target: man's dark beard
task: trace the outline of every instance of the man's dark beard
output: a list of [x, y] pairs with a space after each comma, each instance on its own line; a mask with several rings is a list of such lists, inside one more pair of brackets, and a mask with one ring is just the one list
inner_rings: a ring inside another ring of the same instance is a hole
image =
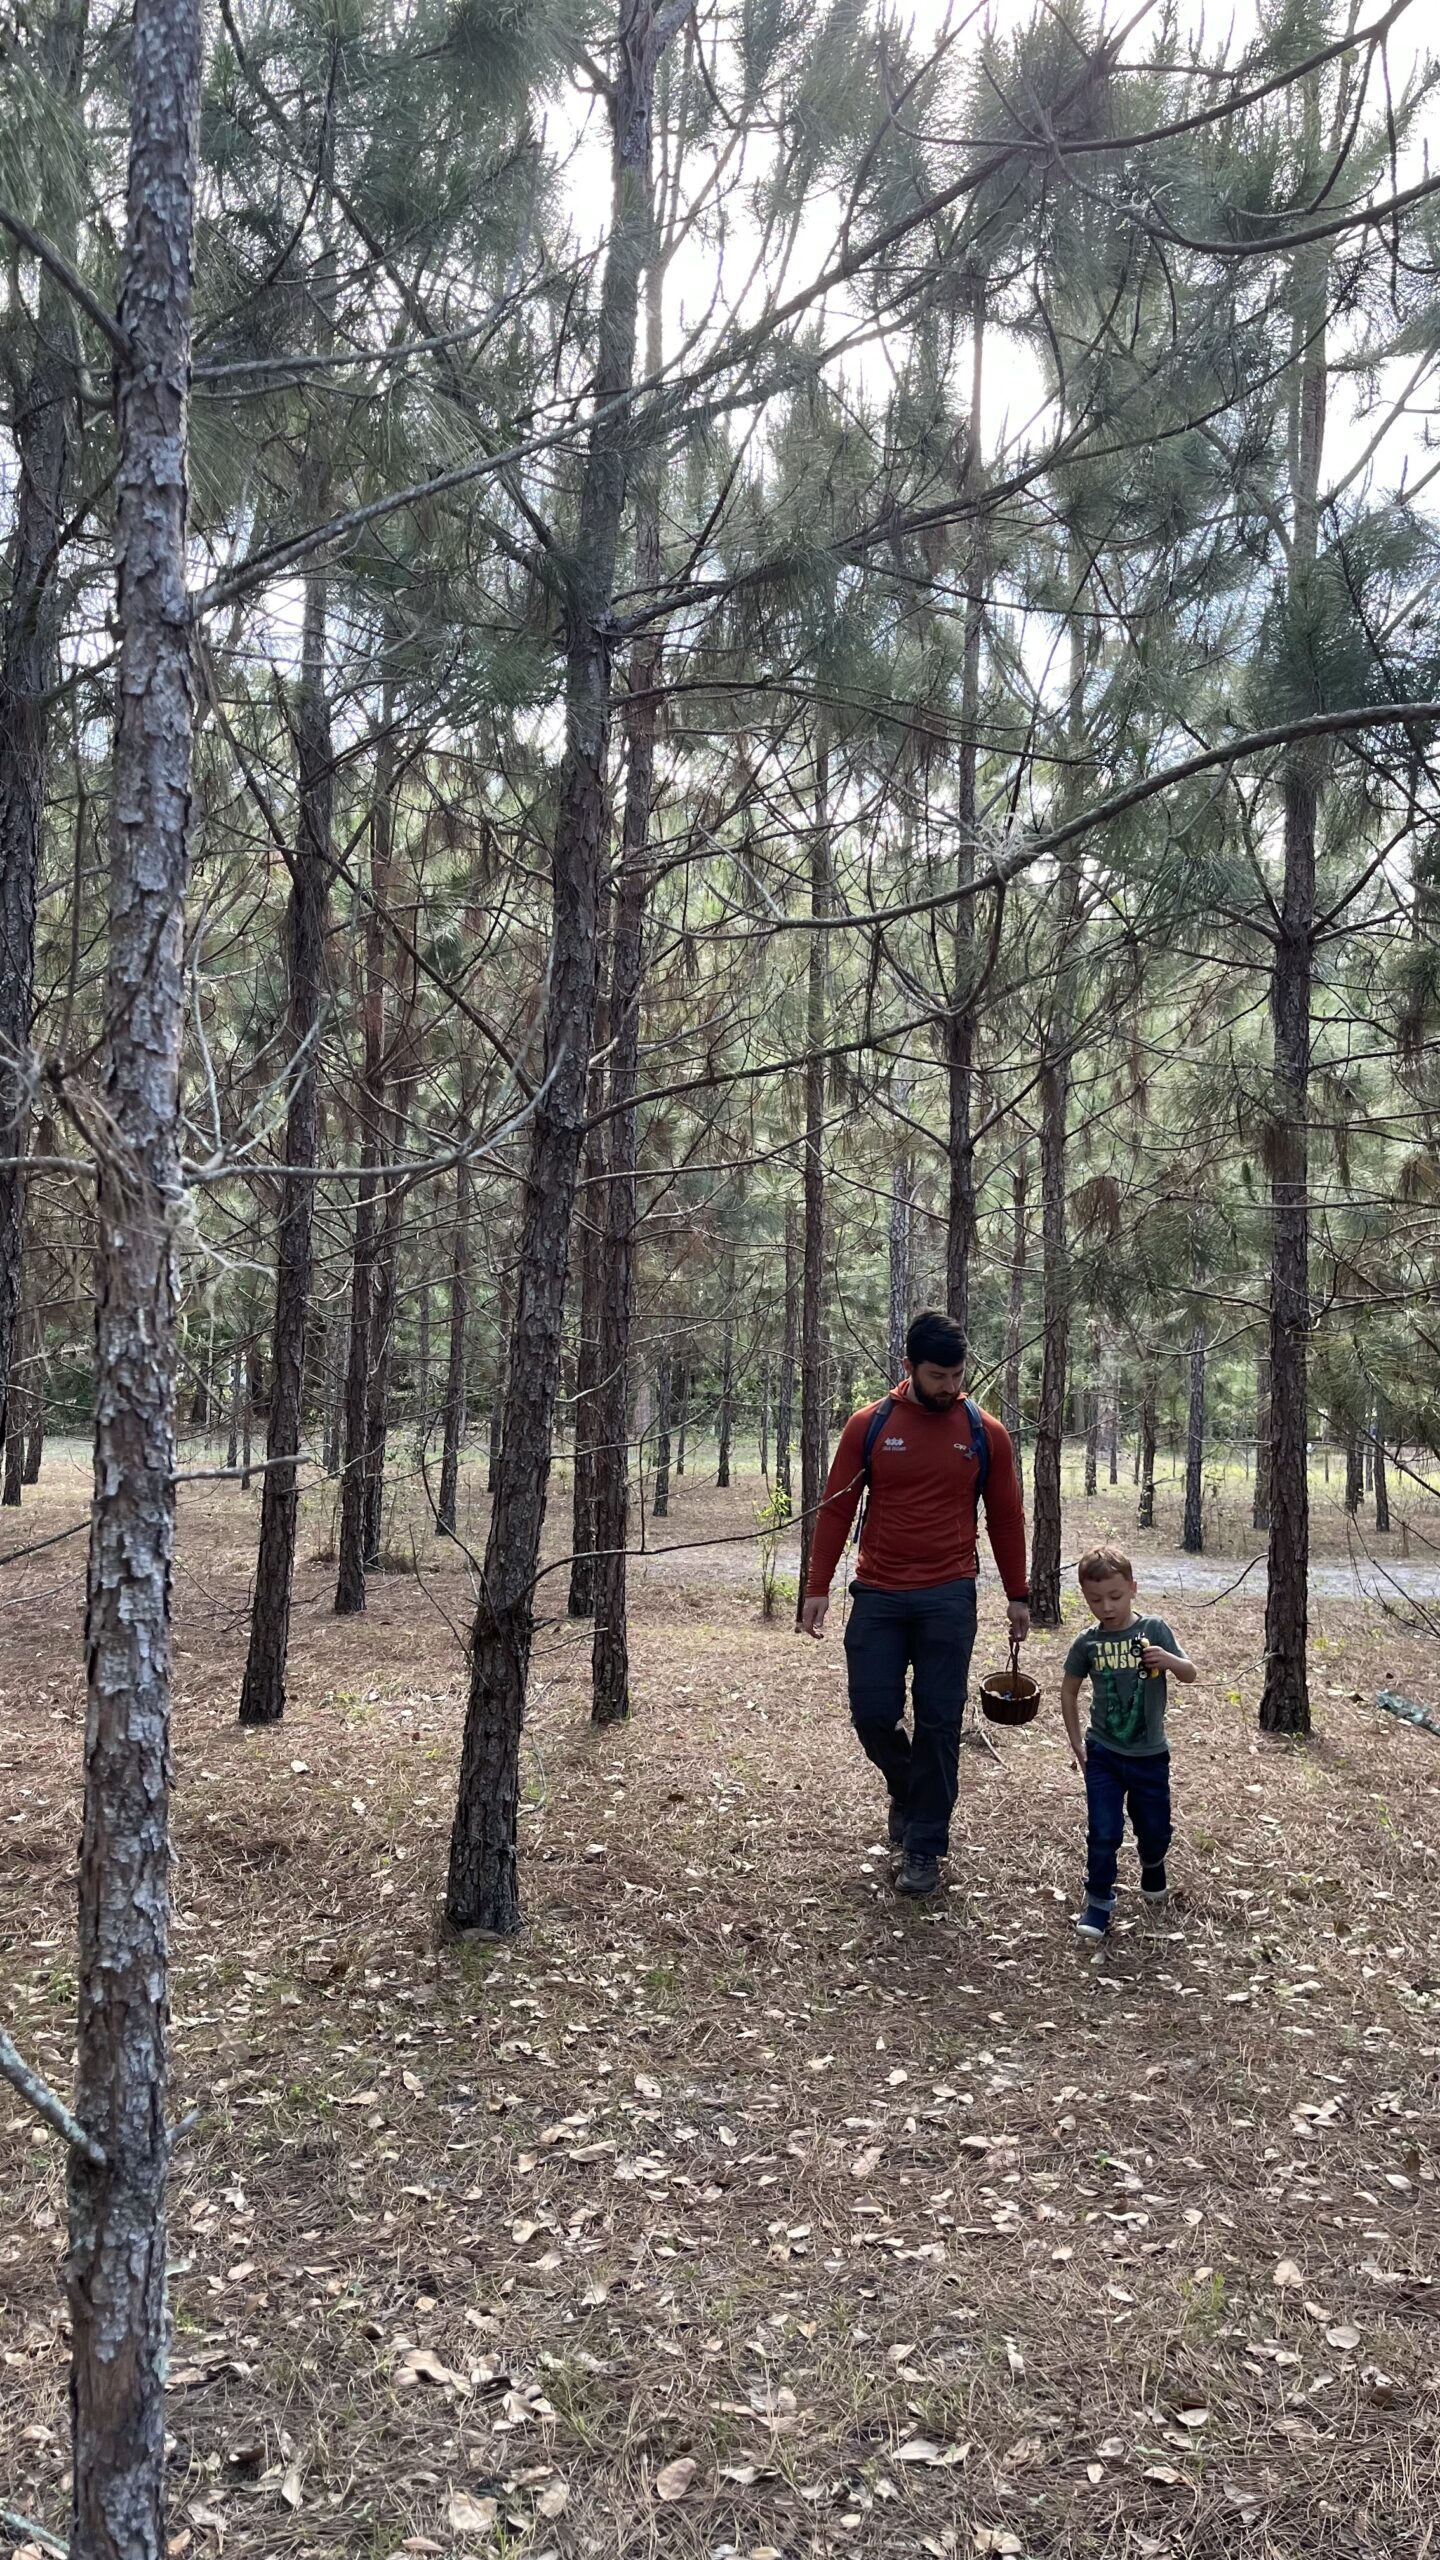
[[950, 1412], [962, 1400], [959, 1393], [947, 1393], [937, 1397], [926, 1393], [912, 1377], [912, 1391], [916, 1399], [923, 1407], [936, 1413]]

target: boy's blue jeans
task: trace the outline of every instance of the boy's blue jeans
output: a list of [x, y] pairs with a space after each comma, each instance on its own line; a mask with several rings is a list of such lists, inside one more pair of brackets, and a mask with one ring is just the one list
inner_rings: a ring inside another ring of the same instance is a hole
[[1087, 1741], [1085, 1771], [1088, 1818], [1087, 1894], [1090, 1901], [1105, 1908], [1113, 1906], [1119, 1848], [1122, 1844], [1127, 1809], [1134, 1829], [1142, 1870], [1162, 1865], [1172, 1837], [1169, 1754], [1130, 1756], [1092, 1740]]

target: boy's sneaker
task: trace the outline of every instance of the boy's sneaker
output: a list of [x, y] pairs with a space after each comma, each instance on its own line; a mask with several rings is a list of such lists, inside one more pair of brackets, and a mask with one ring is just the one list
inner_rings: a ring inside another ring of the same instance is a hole
[[1074, 1924], [1077, 1934], [1082, 1940], [1093, 1943], [1104, 1939], [1108, 1932], [1112, 1911], [1105, 1906], [1088, 1900], [1085, 1907], [1075, 1918]]
[[1146, 1903], [1153, 1905], [1163, 1904], [1167, 1900], [1169, 1891], [1164, 1861], [1151, 1866], [1141, 1866], [1141, 1894]]
[[897, 1891], [908, 1896], [921, 1897], [936, 1893], [940, 1883], [940, 1866], [938, 1856], [913, 1853], [907, 1854], [895, 1880]]

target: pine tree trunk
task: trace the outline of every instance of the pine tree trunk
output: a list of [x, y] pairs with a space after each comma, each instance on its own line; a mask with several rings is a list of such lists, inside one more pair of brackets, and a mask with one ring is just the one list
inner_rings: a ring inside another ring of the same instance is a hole
[[457, 1528], [459, 1467], [466, 1422], [466, 1342], [469, 1308], [471, 1192], [469, 1166], [463, 1159], [456, 1167], [456, 1195], [451, 1267], [448, 1352], [439, 1494], [436, 1517], [436, 1534], [454, 1537]]
[[542, 1531], [554, 1409], [560, 1375], [565, 1283], [597, 990], [599, 902], [605, 855], [605, 808], [612, 683], [609, 633], [625, 487], [627, 420], [622, 396], [633, 382], [640, 283], [650, 235], [649, 140], [656, 64], [680, 18], [662, 18], [652, 0], [619, 0], [613, 115], [612, 212], [598, 323], [593, 415], [566, 599], [566, 723], [552, 866], [552, 938], [545, 1025], [545, 1082], [532, 1123], [503, 1439], [471, 1649], [471, 1677], [447, 1889], [447, 1916], [452, 1926], [512, 1934], [521, 1926], [516, 1866], [520, 1743], [533, 1628], [533, 1591]]
[[795, 1374], [798, 1351], [800, 1295], [800, 1236], [795, 1204], [791, 1201], [786, 1204], [784, 1239], [784, 1300], [781, 1349], [776, 1401], [776, 1440], [775, 1463], [776, 1491], [793, 1504], [792, 1449]]
[[[580, 1264], [572, 1496], [571, 1559], [567, 1613], [574, 1618], [594, 1618], [596, 1603], [596, 1565], [595, 1478], [601, 1426], [598, 1407], [601, 1373], [600, 1339], [604, 1280], [607, 1201], [605, 1181], [606, 1125], [598, 1118], [604, 1098], [604, 1069], [595, 1066], [591, 1072], [587, 1094], [587, 1129], [582, 1180], [577, 1194], [574, 1247]], [[604, 1046], [603, 985], [606, 936], [603, 914], [598, 933], [597, 979], [603, 993], [597, 1003], [596, 1046]]]
[[1051, 1052], [1041, 1078], [1041, 1196], [1043, 1276], [1043, 1360], [1033, 1459], [1031, 1605], [1035, 1624], [1051, 1628], [1060, 1624], [1061, 1470], [1068, 1359], [1069, 1305], [1065, 1188], [1066, 1121], [1069, 1076], [1064, 1058]]
[[1158, 1431], [1156, 1362], [1153, 1353], [1147, 1351], [1144, 1359], [1141, 1414], [1138, 1441], [1139, 1463], [1139, 1497], [1137, 1509], [1137, 1526], [1153, 1530], [1155, 1519], [1155, 1474]]
[[771, 1361], [767, 1354], [761, 1364], [758, 1422], [758, 1453], [759, 1470], [763, 1481], [769, 1486], [769, 1439], [771, 1383]]
[[1353, 1519], [1357, 1516], [1364, 1498], [1364, 1474], [1360, 1423], [1352, 1417], [1347, 1423], [1346, 1438], [1346, 1480], [1344, 1501], [1347, 1515]]
[[431, 1391], [430, 1382], [432, 1362], [431, 1312], [431, 1286], [428, 1278], [422, 1278], [417, 1295], [417, 1328], [418, 1334], [415, 1403], [415, 1434], [417, 1447], [423, 1450], [428, 1442], [431, 1419]]
[[1108, 1455], [1108, 1481], [1112, 1488], [1118, 1487], [1120, 1438], [1119, 1383], [1112, 1353], [1112, 1361], [1106, 1393], [1105, 1423]]
[[[283, 1717], [293, 1575], [299, 1515], [298, 1465], [303, 1421], [306, 1340], [313, 1261], [314, 1182], [309, 1178], [281, 1179], [276, 1282], [261, 1519], [249, 1647], [240, 1703], [241, 1724], [270, 1725]], [[319, 1040], [324, 994], [333, 793], [330, 709], [326, 686], [327, 578], [322, 565], [305, 573], [300, 673], [296, 699], [298, 828], [286, 923], [288, 988], [285, 1038], [292, 1079], [285, 1126], [284, 1163], [289, 1169], [313, 1168], [318, 1146]], [[325, 474], [311, 469], [302, 505], [307, 522], [323, 514]]]
[[24, 1474], [25, 1439], [30, 1417], [31, 1379], [34, 1369], [34, 1311], [25, 1301], [22, 1269], [22, 1296], [19, 1314], [12, 1337], [12, 1367], [5, 1407], [3, 1488], [0, 1497], [4, 1507], [21, 1507]]
[[1270, 1363], [1268, 1347], [1258, 1354], [1257, 1364], [1255, 1424], [1256, 1445], [1252, 1511], [1252, 1526], [1262, 1532], [1270, 1527], [1271, 1433]]
[[686, 1445], [690, 1419], [692, 1386], [692, 1366], [689, 1352], [683, 1352], [678, 1356], [676, 1401], [678, 1424], [676, 1438], [676, 1453], [675, 1472], [677, 1479], [684, 1477], [686, 1470]]
[[[642, 975], [642, 936], [647, 888], [647, 844], [653, 781], [658, 653], [647, 643], [631, 657], [631, 703], [627, 706], [628, 768], [610, 991], [611, 1062], [608, 1174], [599, 1330], [599, 1376], [593, 1510], [596, 1553], [592, 1655], [592, 1720], [599, 1725], [621, 1722], [630, 1714], [627, 1597], [630, 1336], [633, 1316], [637, 1125], [635, 1112]], [[637, 583], [648, 589], [658, 572], [658, 523], [653, 546], [642, 539], [641, 551], [652, 555], [637, 571]]]
[[1187, 1448], [1182, 1543], [1185, 1553], [1203, 1553], [1203, 1475], [1206, 1441], [1206, 1373], [1207, 1345], [1203, 1326], [1197, 1325], [1192, 1332], [1189, 1360], [1189, 1392], [1187, 1430]]
[[735, 1269], [733, 1254], [728, 1260], [724, 1277], [725, 1311], [723, 1320], [718, 1412], [717, 1489], [728, 1489], [730, 1485], [734, 1409], [734, 1307]]
[[1090, 1377], [1083, 1391], [1085, 1421], [1084, 1488], [1086, 1498], [1094, 1500], [1098, 1487], [1098, 1456], [1101, 1420], [1100, 1343], [1098, 1327], [1092, 1327], [1089, 1349]]
[[1021, 1364], [1027, 1236], [1028, 1160], [1024, 1152], [1012, 1177], [1012, 1244], [1009, 1279], [1003, 1397], [1003, 1419], [1015, 1449], [1017, 1474], [1021, 1456]]
[[241, 1430], [241, 1417], [244, 1393], [244, 1363], [242, 1350], [237, 1345], [232, 1351], [230, 1370], [230, 1383], [226, 1456], [226, 1470], [232, 1473], [238, 1468]]
[[[611, 1042], [609, 1144], [600, 1335], [599, 1445], [594, 1498], [596, 1560], [592, 1665], [592, 1720], [600, 1725], [624, 1721], [630, 1714], [627, 1595], [629, 1377], [633, 1315], [637, 1188], [637, 1090], [643, 971], [643, 931], [649, 880], [649, 850], [662, 657], [659, 641], [648, 634], [632, 650], [625, 712], [626, 786], [607, 1023]], [[642, 593], [657, 589], [661, 578], [660, 483], [654, 455], [646, 457], [635, 506], [635, 584]], [[657, 379], [662, 370], [662, 270], [653, 223], [653, 176], [646, 170], [652, 226], [646, 281], [646, 375]], [[722, 1426], [722, 1482], [728, 1479], [728, 1439]]]
[[170, 1694], [179, 1230], [183, 1208], [178, 1087], [184, 1016], [182, 940], [195, 714], [186, 572], [187, 386], [202, 21], [193, 0], [137, 0], [126, 55], [130, 106], [128, 221], [117, 314], [130, 351], [116, 366], [117, 672], [101, 1108], [109, 1142], [98, 1161], [95, 1436], [86, 1633], [88, 1695], [79, 1890], [76, 2115], [99, 2156], [70, 2150], [67, 2286], [71, 2326], [72, 2560], [158, 2560], [165, 2550], [166, 2181], [167, 2177]]
[[656, 1453], [653, 1496], [651, 1508], [652, 1518], [668, 1518], [670, 1489], [672, 1392], [674, 1363], [670, 1351], [663, 1351], [658, 1359], [656, 1377], [655, 1440]]
[[[392, 1379], [394, 1370], [400, 1244], [403, 1222], [404, 1193], [399, 1183], [386, 1183], [377, 1248], [371, 1307], [371, 1362], [368, 1382], [364, 1457], [363, 1530], [365, 1564], [368, 1569], [379, 1562], [382, 1546], [385, 1466], [387, 1457]], [[401, 1133], [398, 1115], [390, 1113], [387, 1128], [392, 1159]]]
[[1374, 1409], [1373, 1481], [1376, 1532], [1387, 1535], [1391, 1528], [1386, 1455], [1384, 1436], [1387, 1416], [1384, 1398], [1377, 1393]]
[[[892, 1158], [889, 1229], [888, 1312], [888, 1374], [891, 1384], [898, 1382], [903, 1372], [905, 1339], [911, 1314], [912, 1165], [908, 1130], [896, 1133]], [[908, 1085], [901, 1085], [901, 1104], [908, 1102]]]
[[335, 1615], [361, 1614], [366, 1606], [366, 1567], [378, 1552], [388, 1360], [401, 1194], [380, 1166], [395, 1153], [388, 1090], [392, 1063], [387, 1045], [386, 925], [393, 885], [394, 752], [388, 717], [393, 695], [385, 688], [386, 726], [377, 755], [370, 837], [370, 895], [364, 912], [362, 1013], [363, 1053], [358, 1110], [361, 1138], [344, 1417], [345, 1426]]
[[[949, 1193], [946, 1238], [946, 1310], [968, 1335], [970, 1319], [970, 1267], [975, 1235], [976, 1205], [971, 1093], [975, 1029], [975, 921], [973, 896], [963, 893], [955, 909], [952, 998], [944, 1026], [947, 1075]], [[963, 646], [956, 818], [956, 886], [968, 893], [975, 879], [980, 689], [985, 586], [984, 515], [978, 504], [971, 514], [971, 545]], [[979, 478], [986, 301], [984, 281], [975, 284], [972, 297], [969, 447], [964, 485], [973, 490]]]
[[505, 1400], [509, 1337], [513, 1318], [513, 1289], [510, 1276], [507, 1272], [501, 1278], [498, 1294], [494, 1364], [488, 1425], [486, 1491], [492, 1498], [496, 1490], [504, 1436]]
[[[1324, 750], [1307, 741], [1289, 750], [1283, 768], [1283, 880], [1271, 975], [1275, 1102], [1270, 1141], [1272, 1232], [1270, 1328], [1270, 1508], [1265, 1679], [1258, 1715], [1263, 1731], [1305, 1734], [1311, 1729], [1307, 1669], [1309, 1506], [1308, 1502], [1309, 1172], [1309, 1096], [1316, 849]], [[1317, 554], [1327, 380], [1325, 313], [1328, 285], [1325, 251], [1301, 250], [1296, 262], [1295, 352], [1301, 356], [1295, 394], [1292, 479], [1293, 525], [1289, 562], [1292, 598], [1312, 575]], [[1306, 99], [1307, 119], [1319, 112], [1313, 92]]]
[[375, 1259], [378, 1241], [376, 1133], [367, 1126], [362, 1142], [356, 1203], [349, 1317], [348, 1351], [343, 1410], [343, 1457], [339, 1519], [337, 1587], [333, 1609], [337, 1615], [360, 1614], [366, 1606], [365, 1545], [366, 1519], [365, 1456], [369, 1411], [369, 1375]]
[[[48, 269], [41, 268], [37, 281], [33, 355], [7, 422], [15, 457], [7, 594], [0, 636], [0, 1435], [5, 1431], [4, 1399], [11, 1370], [20, 1297], [26, 1148], [30, 1109], [28, 1068], [34, 1000], [35, 924], [44, 817], [50, 712], [56, 669], [56, 575], [63, 544], [70, 429], [78, 394], [72, 305]], [[59, 0], [59, 5], [11, 21], [30, 35], [19, 48], [6, 39], [7, 77], [23, 69], [35, 86], [71, 107], [79, 94], [86, 18], [83, 0]], [[73, 264], [76, 253], [75, 193], [68, 173], [46, 155], [36, 172], [39, 228]], [[24, 327], [23, 313], [13, 308], [8, 327]]]
[[324, 1334], [325, 1401], [324, 1416], [323, 1464], [327, 1479], [338, 1477], [341, 1460], [341, 1429], [344, 1383], [348, 1359], [348, 1342], [344, 1320], [337, 1308], [327, 1316]]
[[[807, 1063], [805, 1077], [804, 1203], [800, 1341], [801, 1453], [800, 1567], [797, 1587], [796, 1625], [802, 1617], [816, 1514], [824, 1490], [827, 1371], [824, 1313], [824, 1224], [825, 1184], [823, 1154], [825, 1070], [821, 1053], [826, 1029], [826, 936], [818, 930], [809, 937], [807, 996]], [[828, 747], [822, 740], [816, 751], [814, 822], [811, 829], [811, 916], [819, 919], [829, 913], [829, 792]]]
[[1306, 1661], [1308, 1626], [1308, 1470], [1307, 1349], [1310, 1318], [1308, 1276], [1308, 1082], [1310, 1066], [1310, 999], [1318, 781], [1310, 751], [1290, 757], [1285, 776], [1285, 882], [1270, 990], [1275, 1054], [1276, 1119], [1272, 1132], [1272, 1249], [1270, 1351], [1270, 1473], [1269, 1584], [1266, 1614], [1266, 1675], [1259, 1712], [1262, 1730], [1307, 1734], [1310, 1722]]
[[45, 1368], [43, 1330], [37, 1317], [36, 1349], [37, 1359], [32, 1378], [22, 1475], [24, 1485], [33, 1486], [39, 1481], [42, 1465], [45, 1429]]
[[247, 1357], [246, 1368], [246, 1383], [242, 1419], [241, 1488], [245, 1493], [250, 1489], [252, 1476], [252, 1447], [255, 1404], [251, 1366]]

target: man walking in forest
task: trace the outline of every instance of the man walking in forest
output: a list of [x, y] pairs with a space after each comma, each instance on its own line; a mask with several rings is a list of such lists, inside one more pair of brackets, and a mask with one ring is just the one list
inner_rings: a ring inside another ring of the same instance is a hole
[[[906, 1334], [906, 1379], [888, 1395], [852, 1415], [841, 1436], [815, 1525], [802, 1627], [815, 1639], [823, 1634], [833, 1574], [861, 1497], [865, 1496], [850, 1617], [844, 1635], [851, 1714], [862, 1746], [885, 1778], [890, 1797], [889, 1840], [899, 1856], [897, 1888], [909, 1895], [935, 1892], [957, 1792], [961, 1724], [976, 1623], [978, 1511], [983, 1498], [989, 1539], [1007, 1595], [1012, 1640], [1029, 1635], [1025, 1524], [1010, 1437], [1001, 1423], [964, 1396], [965, 1335], [948, 1315], [929, 1309], [915, 1316]], [[911, 1674], [914, 1736], [904, 1726], [907, 1668]]]

